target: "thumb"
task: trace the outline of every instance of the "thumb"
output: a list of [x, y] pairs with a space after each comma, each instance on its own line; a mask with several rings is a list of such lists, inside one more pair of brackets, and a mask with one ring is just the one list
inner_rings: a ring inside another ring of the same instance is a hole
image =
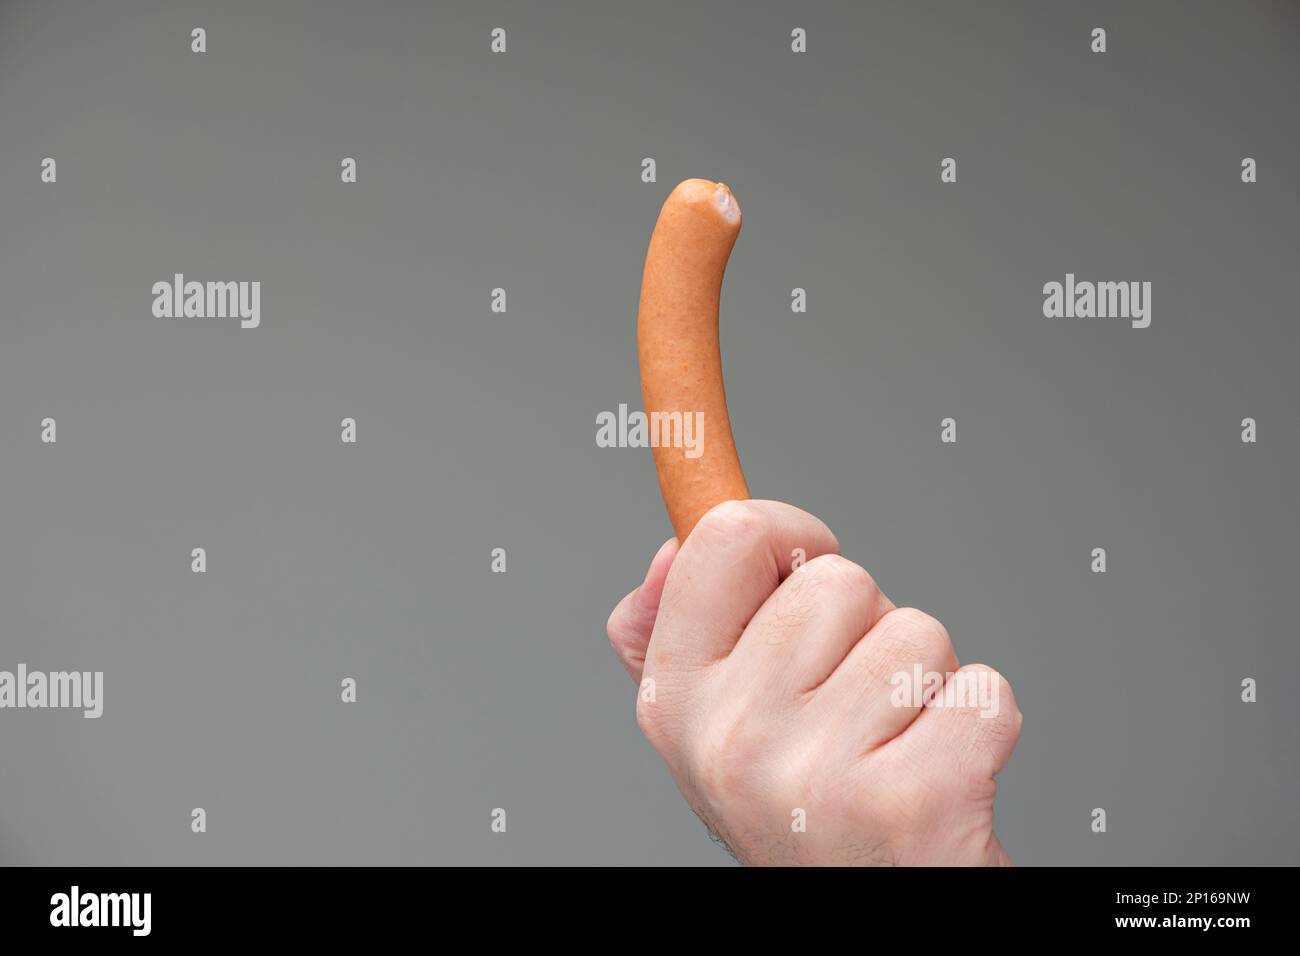
[[670, 567], [679, 547], [678, 539], [670, 538], [659, 550], [652, 561], [643, 583], [619, 602], [608, 620], [607, 631], [610, 642], [622, 663], [634, 680], [640, 683], [647, 649], [653, 629], [665, 581]]

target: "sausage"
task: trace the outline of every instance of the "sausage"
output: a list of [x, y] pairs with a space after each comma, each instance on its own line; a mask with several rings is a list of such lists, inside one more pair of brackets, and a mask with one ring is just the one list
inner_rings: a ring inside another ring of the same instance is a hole
[[[643, 275], [638, 318], [638, 346], [644, 410], [653, 424], [655, 413], [681, 413], [683, 421], [703, 424], [697, 449], [665, 443], [662, 429], [657, 444], [651, 427], [652, 450], [664, 502], [678, 539], [684, 541], [704, 513], [722, 501], [750, 498], [732, 435], [724, 390], [718, 332], [720, 294], [725, 267], [741, 226], [741, 209], [726, 184], [693, 178], [679, 184], [664, 202], [649, 243]], [[669, 415], [660, 421], [678, 421]]]

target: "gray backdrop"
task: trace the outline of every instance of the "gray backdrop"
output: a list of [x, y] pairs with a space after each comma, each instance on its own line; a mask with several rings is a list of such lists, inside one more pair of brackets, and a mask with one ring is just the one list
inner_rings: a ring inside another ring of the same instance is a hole
[[[105, 713], [0, 710], [0, 863], [727, 863], [709, 840], [634, 724], [633, 688], [605, 642], [604, 619], [669, 533], [648, 451], [596, 447], [596, 413], [640, 402], [633, 326], [643, 254], [659, 204], [677, 180], [699, 175], [731, 184], [746, 214], [723, 294], [723, 347], [736, 439], [755, 495], [791, 501], [822, 516], [897, 602], [919, 605], [948, 623], [962, 660], [992, 663], [1010, 678], [1026, 716], [1020, 747], [1002, 778], [996, 827], [1014, 860], [1026, 864], [1298, 863], [1298, 513], [1296, 276], [1300, 7], [1291, 3], [995, 4], [30, 2], [0, 4], [0, 668], [104, 670]], [[177, 271], [199, 280], [261, 280], [262, 325], [152, 317], [150, 286]], [[1042, 317], [1042, 284], [1065, 277], [1152, 281], [1152, 325]], [[1240, 182], [1241, 157], [1258, 159], [1259, 183]], [[507, 548], [508, 573], [489, 573], [491, 548]], [[1089, 52], [1092, 27], [1108, 29], [1108, 53]], [[358, 419], [358, 444], [339, 442], [343, 417]], [[340, 183], [342, 157], [358, 159], [358, 183]], [[208, 573], [190, 573], [191, 548], [207, 548]], [[508, 53], [488, 52], [494, 26], [507, 28]], [[940, 444], [939, 422], [956, 417], [958, 443]], [[808, 289], [808, 314], [790, 313], [793, 287]], [[1091, 808], [1108, 810], [1109, 832], [1090, 833]], [[958, 160], [958, 183], [939, 183], [942, 158]], [[1090, 573], [1092, 548], [1107, 548], [1109, 572]], [[1259, 703], [1240, 702], [1243, 678], [1259, 680]], [[190, 52], [192, 27], [207, 28], [208, 53]], [[208, 833], [190, 833], [192, 807], [208, 811]], [[357, 704], [339, 701], [344, 676], [358, 679]], [[40, 443], [44, 417], [58, 420], [58, 444]], [[792, 28], [808, 30], [808, 53], [790, 52]], [[492, 808], [508, 810], [508, 833], [491, 833]], [[1258, 444], [1240, 442], [1245, 416], [1258, 420]], [[658, 160], [658, 183], [640, 182], [645, 156]], [[58, 160], [57, 184], [39, 178], [45, 156]], [[508, 290], [506, 314], [488, 308], [496, 286]]]

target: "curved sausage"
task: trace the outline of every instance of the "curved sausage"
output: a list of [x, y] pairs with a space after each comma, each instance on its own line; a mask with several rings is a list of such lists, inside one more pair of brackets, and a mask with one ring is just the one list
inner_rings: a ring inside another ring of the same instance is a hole
[[[665, 201], [651, 237], [644, 269], [638, 316], [638, 344], [644, 408], [651, 425], [651, 441], [662, 495], [678, 539], [684, 541], [703, 513], [723, 501], [750, 497], [732, 437], [724, 390], [718, 333], [719, 303], [724, 270], [741, 225], [741, 209], [726, 185], [695, 178], [678, 185]], [[669, 426], [686, 429], [675, 433], [695, 442], [668, 442]]]

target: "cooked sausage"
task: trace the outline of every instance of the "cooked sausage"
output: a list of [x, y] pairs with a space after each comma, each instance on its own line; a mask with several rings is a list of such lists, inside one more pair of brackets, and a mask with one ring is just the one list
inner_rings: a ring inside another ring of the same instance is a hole
[[677, 538], [684, 541], [704, 512], [724, 501], [750, 497], [732, 436], [724, 390], [718, 331], [720, 294], [725, 268], [742, 223], [739, 205], [725, 184], [692, 178], [678, 185], [665, 201], [650, 240], [643, 275], [638, 322], [639, 360], [645, 413], [653, 420], [654, 413], [678, 413], [704, 425], [699, 448], [693, 458], [686, 448], [660, 441], [652, 447], [661, 490]]

